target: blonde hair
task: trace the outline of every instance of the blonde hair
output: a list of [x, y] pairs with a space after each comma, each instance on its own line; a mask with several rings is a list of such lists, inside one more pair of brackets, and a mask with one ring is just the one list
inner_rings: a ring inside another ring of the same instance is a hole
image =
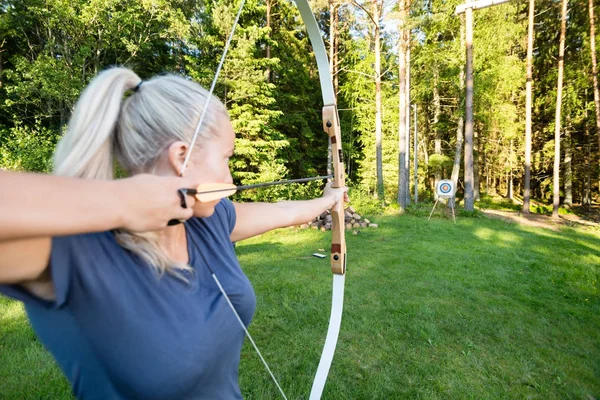
[[[201, 113], [210, 94], [199, 85], [187, 79], [172, 75], [158, 76], [143, 82], [131, 69], [118, 67], [103, 71], [87, 87], [79, 98], [68, 125], [67, 132], [58, 144], [54, 156], [54, 174], [91, 179], [114, 179], [114, 163], [115, 159], [121, 168], [130, 175], [145, 172], [151, 172], [164, 150], [176, 141], [190, 143]], [[158, 245], [158, 232], [140, 233], [117, 229], [116, 236], [121, 246], [137, 254], [160, 274], [167, 272], [181, 277], [178, 271], [190, 270], [190, 266], [173, 261]], [[219, 135], [218, 124], [222, 117], [228, 118], [226, 110], [221, 102], [213, 97], [211, 101], [197, 139], [197, 147], [204, 142]], [[127, 91], [133, 91], [127, 96]]]

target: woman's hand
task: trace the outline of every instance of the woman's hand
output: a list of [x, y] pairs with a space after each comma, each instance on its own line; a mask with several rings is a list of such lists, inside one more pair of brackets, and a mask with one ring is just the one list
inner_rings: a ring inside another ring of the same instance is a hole
[[341, 201], [345, 203], [349, 202], [349, 198], [347, 193], [348, 189], [347, 187], [337, 188], [332, 187], [333, 182], [329, 182], [326, 186], [324, 190], [323, 197], [331, 199], [331, 205], [332, 207]]
[[85, 179], [28, 173], [0, 171], [0, 186], [3, 190], [0, 202], [0, 241], [70, 235], [82, 233], [98, 232], [121, 228], [137, 231], [155, 230], [164, 228], [171, 219], [185, 220], [191, 217], [195, 198], [191, 196], [184, 196], [187, 208], [183, 208], [179, 188], [196, 188], [198, 183], [187, 178], [175, 177], [165, 177], [143, 174], [121, 180], [107, 180]]
[[172, 220], [184, 221], [192, 217], [194, 204], [196, 200], [194, 196], [185, 195], [185, 209], [182, 205], [182, 198], [179, 189], [188, 188], [194, 188], [198, 185], [188, 179], [179, 177], [166, 177], [144, 174], [132, 176], [134, 177], [114, 181], [118, 187], [117, 191], [122, 194], [122, 207], [120, 211], [122, 228], [138, 232], [161, 229], [167, 226], [168, 222]]

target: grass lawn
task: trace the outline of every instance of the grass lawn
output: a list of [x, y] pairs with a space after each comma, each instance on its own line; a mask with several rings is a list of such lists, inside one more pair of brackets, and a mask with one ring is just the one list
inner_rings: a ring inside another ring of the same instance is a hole
[[[357, 235], [348, 235], [348, 268], [344, 316], [336, 353], [323, 398], [330, 399], [526, 399], [600, 399], [600, 234], [563, 228], [558, 232], [482, 218], [459, 218], [455, 226], [451, 220], [406, 216], [378, 217], [379, 229], [365, 229]], [[290, 399], [307, 399], [325, 338], [331, 303], [331, 277], [328, 260], [310, 257], [315, 251], [327, 252], [331, 235], [319, 231], [286, 229], [241, 243], [237, 246], [239, 260], [256, 288], [258, 306], [250, 331]], [[19, 304], [0, 298], [0, 399], [68, 399], [68, 385], [33, 335]], [[240, 381], [246, 399], [279, 399], [278, 392], [248, 342], [242, 354]]]

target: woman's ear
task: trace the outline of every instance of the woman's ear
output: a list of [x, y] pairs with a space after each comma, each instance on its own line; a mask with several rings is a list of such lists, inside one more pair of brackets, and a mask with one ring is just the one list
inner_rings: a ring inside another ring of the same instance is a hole
[[183, 170], [183, 166], [186, 155], [189, 148], [187, 144], [181, 141], [177, 141], [168, 146], [168, 160], [169, 164], [173, 169], [178, 176], [180, 176]]

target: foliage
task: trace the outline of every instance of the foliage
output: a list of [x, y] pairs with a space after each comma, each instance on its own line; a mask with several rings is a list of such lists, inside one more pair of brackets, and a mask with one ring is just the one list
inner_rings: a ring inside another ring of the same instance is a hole
[[[99, 71], [114, 65], [127, 65], [144, 78], [165, 72], [182, 74], [209, 88], [234, 20], [239, 2], [231, 0], [191, 2], [184, 0], [73, 0], [2, 0], [0, 11], [0, 168], [48, 171], [51, 150], [65, 128], [75, 102], [84, 87]], [[267, 0], [247, 0], [214, 93], [227, 105], [237, 135], [236, 152], [231, 164], [235, 182], [242, 184], [326, 174], [327, 135], [322, 130], [319, 79], [311, 47], [293, 2], [269, 0], [270, 22], [266, 20]], [[511, 2], [474, 12], [475, 162], [479, 187], [490, 194], [506, 193], [511, 179], [517, 193], [521, 192], [524, 150], [524, 115], [525, 56], [528, 6], [525, 2]], [[411, 28], [411, 101], [418, 108], [418, 187], [421, 197], [433, 194], [436, 172], [449, 179], [456, 149], [457, 127], [464, 110], [464, 18], [453, 14], [461, 0], [436, 1], [412, 0], [407, 26]], [[347, 173], [362, 197], [374, 196], [376, 183], [375, 134], [374, 32], [368, 11], [371, 5], [336, 0], [338, 38], [329, 38], [329, 3], [321, 1], [312, 4], [327, 46], [337, 39], [338, 98]], [[589, 181], [592, 198], [597, 197], [600, 172], [600, 154], [596, 137], [587, 6], [570, 7], [567, 28], [562, 146], [571, 154], [571, 190], [560, 184], [563, 197], [570, 191], [576, 202], [582, 202]], [[554, 124], [560, 3], [554, 0], [536, 0], [532, 180], [533, 195], [542, 202], [552, 195]], [[383, 175], [387, 202], [398, 197], [398, 26], [396, 4], [386, 2], [382, 19], [382, 125]], [[241, 194], [237, 200], [273, 200], [290, 197], [303, 198], [316, 190], [313, 186], [292, 191], [277, 188]], [[436, 154], [436, 140], [442, 151]]]
[[453, 159], [445, 155], [441, 154], [434, 154], [429, 157], [429, 162], [428, 166], [432, 168], [448, 168], [452, 167], [453, 163]]
[[385, 205], [379, 200], [374, 197], [370, 191], [366, 191], [365, 189], [360, 187], [351, 188], [349, 192], [349, 196], [351, 199], [350, 205], [362, 215], [371, 217], [372, 216], [377, 216], [385, 214], [386, 209]]
[[29, 127], [22, 124], [17, 124], [13, 127], [0, 132], [0, 166], [7, 169], [49, 172], [51, 169], [51, 158], [57, 138], [56, 132], [44, 127], [38, 122], [33, 126]]

